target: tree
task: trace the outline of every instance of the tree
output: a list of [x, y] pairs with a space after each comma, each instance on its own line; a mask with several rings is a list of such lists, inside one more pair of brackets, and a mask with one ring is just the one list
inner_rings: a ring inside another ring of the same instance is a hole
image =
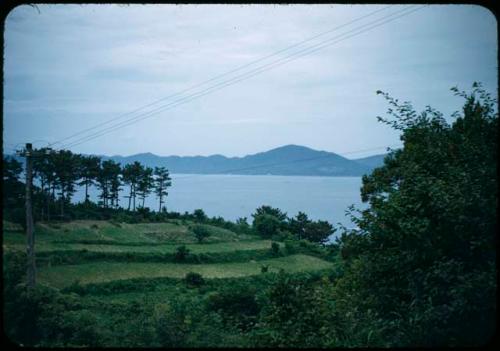
[[32, 164], [33, 176], [39, 180], [40, 184], [40, 189], [41, 201], [36, 205], [39, 205], [41, 211], [40, 218], [43, 220], [45, 216], [45, 211], [47, 214], [47, 219], [49, 220], [50, 192], [51, 185], [54, 180], [54, 173], [53, 155], [47, 152], [50, 150], [47, 148], [42, 148], [35, 151], [39, 155], [43, 155], [43, 157], [33, 157]]
[[262, 215], [255, 216], [252, 225], [255, 230], [261, 237], [266, 238], [270, 238], [278, 234], [280, 228], [282, 223], [279, 219], [274, 216], [267, 214], [260, 214]]
[[116, 209], [119, 205], [119, 194], [122, 189], [121, 187], [122, 183], [122, 179], [121, 168], [119, 163], [114, 163], [110, 165], [109, 175], [110, 173], [110, 189], [109, 193], [112, 207]]
[[299, 240], [305, 238], [306, 226], [311, 222], [308, 218], [307, 214], [304, 213], [299, 211], [295, 218], [291, 218], [289, 222], [289, 230], [298, 237]]
[[310, 222], [305, 225], [304, 238], [310, 241], [322, 244], [326, 242], [330, 236], [336, 231], [331, 224], [326, 221], [319, 220], [315, 222]]
[[257, 207], [255, 214], [252, 215], [253, 217], [266, 214], [269, 215], [276, 217], [280, 222], [284, 221], [287, 219], [287, 215], [277, 208], [273, 208], [270, 206], [264, 205], [258, 208]]
[[96, 184], [96, 181], [99, 175], [101, 159], [96, 156], [81, 156], [81, 176], [82, 180], [79, 184], [80, 186], [85, 185], [85, 203], [89, 203], [89, 198], [88, 191], [89, 187]]
[[120, 164], [112, 160], [107, 160], [102, 163], [97, 178], [98, 186], [101, 191], [99, 198], [101, 199], [103, 207], [107, 208], [109, 206], [114, 207], [118, 206], [119, 193], [121, 184], [121, 169]]
[[274, 347], [278, 348], [291, 346], [299, 348], [327, 348], [339, 346], [334, 343], [329, 345], [330, 340], [336, 341], [340, 330], [335, 324], [337, 316], [333, 313], [335, 301], [331, 297], [331, 286], [326, 282], [310, 283], [286, 274], [281, 270], [275, 281], [264, 293], [263, 299], [264, 303], [258, 323], [251, 333], [256, 347]]
[[210, 236], [211, 234], [209, 230], [205, 227], [201, 225], [195, 225], [192, 230], [195, 236], [199, 243], [201, 243], [203, 239], [204, 239]]
[[145, 167], [147, 168], [143, 168], [138, 181], [137, 184], [137, 193], [142, 200], [142, 206], [140, 207], [144, 208], [145, 203], [145, 199], [152, 191], [154, 182], [153, 175], [153, 169], [149, 167]]
[[125, 183], [130, 185], [129, 201], [128, 206], [128, 210], [130, 210], [132, 201], [133, 201], [133, 210], [135, 211], [136, 188], [144, 168], [138, 161], [133, 162], [135, 163], [125, 165], [122, 171], [123, 176], [123, 180]]
[[256, 209], [256, 213], [252, 214], [253, 220], [252, 225], [255, 230], [260, 236], [268, 238], [278, 234], [280, 230], [286, 229], [287, 224], [286, 223], [287, 218], [286, 213], [281, 212], [278, 208], [273, 208], [269, 206], [264, 205]]
[[162, 205], [164, 202], [162, 198], [168, 196], [167, 188], [171, 186], [171, 179], [169, 176], [169, 171], [164, 167], [155, 167], [154, 172], [155, 177], [156, 175], [155, 182], [155, 191], [159, 199], [159, 213], [162, 209]]
[[193, 215], [196, 221], [201, 223], [205, 222], [208, 218], [207, 216], [202, 209], [196, 209], [193, 211]]
[[55, 175], [55, 180], [54, 184], [59, 188], [60, 192], [61, 219], [64, 218], [64, 205], [71, 202], [71, 198], [75, 191], [75, 184], [80, 176], [78, 171], [74, 171], [79, 169], [79, 158], [69, 150], [62, 150], [56, 153], [55, 153], [52, 159]]
[[451, 89], [466, 100], [462, 111], [453, 113], [454, 123], [448, 124], [440, 112], [428, 107], [418, 115], [409, 102], [400, 103], [387, 94], [380, 92], [391, 106], [388, 112], [392, 119], [378, 118], [402, 133], [403, 149], [393, 151], [384, 159], [384, 165], [363, 178], [362, 199], [370, 205], [359, 217], [352, 216], [359, 229], [344, 232], [339, 242], [346, 265], [345, 275], [338, 280], [335, 295], [338, 311], [346, 313], [355, 307], [362, 315], [370, 311], [374, 316], [368, 324], [382, 330], [388, 346], [467, 346], [484, 344], [494, 334], [496, 315], [496, 259], [495, 240], [496, 236], [498, 187], [497, 181], [498, 115], [494, 107], [496, 102], [475, 82], [471, 94]]
[[24, 184], [20, 180], [23, 169], [22, 164], [13, 158], [3, 156], [3, 184], [2, 188], [3, 196], [3, 209], [4, 213], [9, 212], [12, 216], [14, 221], [24, 226], [25, 224], [25, 218], [23, 209], [24, 201]]

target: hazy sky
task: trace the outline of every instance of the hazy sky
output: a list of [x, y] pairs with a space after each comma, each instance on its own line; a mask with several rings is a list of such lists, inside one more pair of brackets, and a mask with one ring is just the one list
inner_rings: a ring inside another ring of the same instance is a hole
[[[432, 5], [403, 17], [197, 99], [160, 113], [152, 117], [71, 148], [74, 152], [128, 155], [148, 151], [160, 155], [211, 155], [241, 156], [288, 144], [296, 144], [339, 153], [351, 158], [381, 153], [383, 149], [354, 153], [349, 152], [399, 144], [398, 134], [376, 120], [376, 115], [384, 115], [388, 106], [385, 100], [374, 92], [380, 89], [401, 100], [410, 100], [419, 111], [429, 104], [448, 115], [460, 108], [463, 101], [449, 90], [453, 85], [468, 91], [474, 81], [480, 81], [492, 94], [497, 94], [497, 38], [495, 17], [485, 8], [473, 5]], [[4, 147], [7, 152], [17, 143], [34, 142], [35, 146], [43, 146], [187, 88], [387, 6], [379, 5], [38, 5], [40, 13], [34, 8], [24, 5], [15, 8], [6, 18], [4, 34]], [[347, 32], [409, 6], [393, 5], [383, 11], [308, 42], [311, 46]], [[247, 68], [247, 72], [286, 55], [282, 53]], [[229, 80], [243, 71], [224, 77]], [[137, 116], [138, 112], [117, 121]]]

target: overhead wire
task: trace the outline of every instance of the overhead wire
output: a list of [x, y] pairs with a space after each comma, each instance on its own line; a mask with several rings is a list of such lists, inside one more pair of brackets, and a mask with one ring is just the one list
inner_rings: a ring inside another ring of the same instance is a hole
[[[152, 111], [146, 112], [145, 114], [137, 116], [113, 126], [107, 128], [94, 134], [84, 137], [66, 145], [63, 147], [72, 147], [99, 137], [108, 133], [151, 117], [155, 114], [185, 103], [223, 88], [227, 86], [232, 85], [278, 66], [324, 48], [325, 47], [347, 39], [399, 18], [407, 15], [415, 11], [420, 10], [428, 4], [409, 11], [407, 7], [401, 11], [396, 12], [375, 21], [371, 23], [367, 24], [343, 34], [342, 36], [353, 31], [358, 31], [347, 37], [335, 37], [285, 57], [260, 67], [254, 70], [220, 83], [196, 93], [192, 94]], [[359, 29], [368, 25], [372, 26], [360, 31]], [[334, 38], [339, 40], [331, 42]], [[287, 59], [286, 62], [282, 60]], [[393, 17], [396, 13], [397, 16]], [[386, 20], [381, 22], [381, 20]]]
[[391, 4], [380, 9], [378, 9], [367, 14], [336, 27], [308, 38], [298, 43], [294, 44], [258, 59], [245, 64], [224, 73], [218, 75], [202, 82], [189, 87], [179, 92], [167, 96], [129, 112], [120, 115], [107, 121], [97, 124], [97, 125], [78, 132], [56, 142], [50, 143], [50, 147], [84, 133], [98, 128], [103, 125], [105, 125], [129, 115], [166, 100], [172, 97], [177, 96], [213, 81], [238, 71], [284, 52], [327, 34], [331, 33], [337, 30], [356, 22], [369, 17], [375, 14], [386, 10], [391, 7]]

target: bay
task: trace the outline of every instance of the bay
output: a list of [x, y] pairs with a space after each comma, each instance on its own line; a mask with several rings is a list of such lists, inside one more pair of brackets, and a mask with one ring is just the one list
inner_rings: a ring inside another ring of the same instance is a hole
[[[259, 206], [266, 205], [279, 208], [290, 217], [294, 216], [300, 211], [306, 213], [311, 220], [325, 220], [336, 226], [340, 223], [348, 228], [354, 226], [345, 212], [351, 204], [360, 210], [367, 207], [360, 199], [361, 177], [286, 176], [266, 175], [218, 175], [172, 174], [172, 185], [168, 190], [166, 201], [167, 210], [183, 213], [187, 211], [192, 212], [200, 207], [209, 217], [220, 216], [227, 220], [234, 221], [241, 217], [246, 217], [248, 222], [252, 221], [251, 215]], [[145, 201], [145, 206], [158, 211], [158, 199], [153, 192]], [[124, 186], [121, 192], [120, 206], [128, 207], [128, 187]], [[84, 201], [84, 187], [79, 187], [73, 198], [74, 202]], [[92, 187], [89, 191], [92, 201], [96, 201], [99, 191], [96, 187]], [[136, 198], [136, 207], [140, 204], [140, 200]]]

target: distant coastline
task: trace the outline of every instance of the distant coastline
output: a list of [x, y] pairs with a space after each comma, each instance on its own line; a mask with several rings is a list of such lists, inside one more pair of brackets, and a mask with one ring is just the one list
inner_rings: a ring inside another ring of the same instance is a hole
[[340, 176], [358, 177], [370, 173], [375, 168], [383, 164], [384, 154], [355, 159], [348, 159], [332, 152], [320, 151], [303, 146], [293, 145], [287, 145], [267, 151], [242, 157], [227, 157], [222, 155], [200, 156], [160, 156], [150, 153], [144, 153], [128, 156], [109, 156], [99, 155], [104, 159], [111, 159], [124, 165], [137, 161], [149, 167], [167, 167], [172, 174], [188, 174], [249, 175], [304, 176], [321, 176], [325, 177]]

